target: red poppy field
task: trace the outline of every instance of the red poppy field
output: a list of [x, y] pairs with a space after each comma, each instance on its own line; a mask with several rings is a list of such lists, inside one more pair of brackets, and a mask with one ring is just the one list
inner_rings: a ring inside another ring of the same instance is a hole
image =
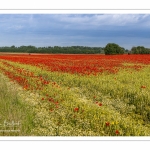
[[[22, 104], [22, 107], [25, 106], [32, 110], [32, 119], [28, 119], [31, 123], [22, 126], [19, 133], [15, 133], [15, 135], [57, 136], [150, 136], [150, 85], [149, 87], [150, 80], [150, 55], [86, 55], [44, 54], [45, 55], [37, 54], [32, 54], [28, 55], [22, 54], [4, 54], [0, 56], [0, 66], [1, 76], [11, 90], [12, 86], [16, 91], [16, 96]], [[4, 132], [2, 135], [13, 135]], [[25, 129], [30, 125], [30, 130]], [[26, 112], [21, 115], [25, 116]], [[1, 93], [4, 93], [2, 88]], [[0, 116], [0, 120], [2, 123], [2, 120]]]

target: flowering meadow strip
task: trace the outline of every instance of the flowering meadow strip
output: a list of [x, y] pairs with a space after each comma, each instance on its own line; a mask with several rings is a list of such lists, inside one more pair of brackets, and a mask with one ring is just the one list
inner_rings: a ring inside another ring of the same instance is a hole
[[[116, 64], [112, 68], [116, 70], [115, 75], [113, 71], [109, 71], [110, 74], [99, 74], [98, 70], [100, 66], [95, 63], [103, 60], [94, 60], [99, 55], [86, 55], [94, 58], [89, 60], [83, 55], [75, 56], [65, 55], [57, 56], [52, 59], [51, 56], [45, 55], [36, 55], [32, 57], [28, 56], [22, 56], [19, 58], [18, 56], [12, 57], [9, 56], [11, 61], [8, 61], [9, 59], [7, 55], [6, 61], [3, 56], [0, 65], [0, 70], [13, 81], [16, 81], [28, 93], [38, 94], [38, 97], [31, 101], [36, 104], [32, 106], [35, 111], [35, 119], [33, 120], [35, 127], [32, 131], [32, 135], [61, 135], [74, 136], [78, 135], [103, 136], [112, 136], [119, 135], [123, 136], [128, 135], [150, 135], [149, 120], [149, 107], [150, 103], [149, 86], [148, 84], [149, 80], [148, 76], [149, 68], [148, 64], [144, 63], [143, 59], [142, 65], [129, 60], [130, 64], [126, 64], [127, 60], [121, 60], [123, 56], [110, 56], [107, 58], [115, 58], [102, 63], [100, 64], [110, 64], [114, 61]], [[74, 66], [78, 65], [82, 62], [88, 69], [88, 64], [91, 68], [95, 67], [96, 69], [95, 73], [90, 73], [92, 74], [86, 77], [87, 73], [82, 70], [73, 73], [67, 65]], [[56, 63], [50, 66], [46, 64], [46, 60], [51, 63]], [[66, 69], [60, 70], [62, 65], [66, 65]], [[108, 73], [109, 68], [103, 66]], [[105, 58], [103, 61], [108, 57], [105, 56], [99, 56]], [[34, 63], [40, 61], [42, 62], [38, 64]], [[52, 71], [53, 67], [58, 69]], [[82, 73], [83, 76], [77, 75]]]

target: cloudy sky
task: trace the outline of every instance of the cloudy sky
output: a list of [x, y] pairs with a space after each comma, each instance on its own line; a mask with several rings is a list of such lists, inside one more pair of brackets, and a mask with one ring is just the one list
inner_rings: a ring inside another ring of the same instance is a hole
[[40, 46], [73, 46], [80, 45], [78, 46], [104, 47], [108, 43], [112, 43], [112, 42], [116, 43], [125, 48], [130, 49], [134, 46], [142, 45], [140, 46], [150, 47], [150, 14], [8, 14], [0, 14], [0, 46], [10, 46], [14, 45], [17, 46], [26, 45], [31, 45], [39, 47]]

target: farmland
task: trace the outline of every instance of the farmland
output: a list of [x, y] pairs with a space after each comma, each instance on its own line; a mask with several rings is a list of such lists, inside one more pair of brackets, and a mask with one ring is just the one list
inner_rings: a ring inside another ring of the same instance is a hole
[[[0, 135], [13, 135], [58, 136], [150, 136], [150, 75], [150, 55], [95, 55], [89, 54], [85, 55], [61, 54], [34, 54], [29, 55], [25, 54], [4, 54], [0, 56], [0, 70], [1, 74], [0, 79], [1, 83], [0, 98], [1, 111], [0, 118], [1, 125], [4, 120], [10, 121], [13, 120], [16, 122], [20, 121], [19, 132], [16, 133], [0, 132]], [[4, 128], [9, 130], [9, 127]]]

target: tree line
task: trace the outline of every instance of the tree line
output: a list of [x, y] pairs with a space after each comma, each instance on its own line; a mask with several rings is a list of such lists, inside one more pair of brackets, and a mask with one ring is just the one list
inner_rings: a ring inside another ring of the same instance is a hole
[[96, 54], [103, 53], [103, 47], [92, 47], [78, 46], [62, 47], [58, 46], [50, 47], [52, 46], [46, 47], [40, 47], [30, 46], [32, 45], [28, 46], [24, 46], [16, 47], [14, 45], [10, 47], [0, 47], [0, 52], [9, 52], [26, 53], [56, 53], [73, 54]]
[[131, 52], [133, 54], [150, 54], [150, 48], [146, 48], [143, 46], [139, 46], [135, 47], [132, 47]]
[[105, 46], [104, 51], [106, 55], [109, 55], [122, 54], [126, 53], [131, 54], [150, 54], [150, 48], [146, 48], [143, 46], [132, 47], [131, 50], [127, 50], [126, 48], [126, 50], [122, 47], [121, 47], [117, 44], [113, 43], [109, 43]]
[[131, 50], [126, 49], [122, 47], [117, 44], [113, 43], [109, 43], [104, 47], [96, 47], [78, 46], [70, 46], [62, 47], [58, 46], [50, 47], [52, 46], [44, 47], [36, 47], [31, 45], [27, 46], [25, 46], [15, 47], [14, 45], [10, 47], [4, 46], [6, 47], [0, 47], [0, 52], [9, 52], [26, 53], [54, 53], [59, 54], [57, 53], [70, 54], [103, 54], [108, 55], [125, 54], [125, 53], [132, 54], [150, 54], [150, 48], [146, 48], [143, 46], [132, 47]]

